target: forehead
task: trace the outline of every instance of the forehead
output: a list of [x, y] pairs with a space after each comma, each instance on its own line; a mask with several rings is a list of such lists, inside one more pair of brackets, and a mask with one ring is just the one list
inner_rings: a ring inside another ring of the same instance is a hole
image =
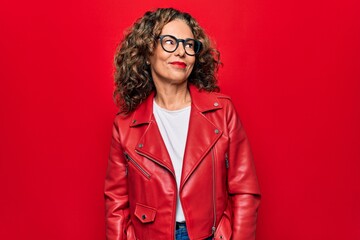
[[192, 32], [190, 27], [188, 26], [186, 22], [180, 19], [176, 19], [170, 22], [165, 25], [164, 26], [162, 30], [161, 35], [172, 35], [178, 38], [194, 38], [194, 36]]

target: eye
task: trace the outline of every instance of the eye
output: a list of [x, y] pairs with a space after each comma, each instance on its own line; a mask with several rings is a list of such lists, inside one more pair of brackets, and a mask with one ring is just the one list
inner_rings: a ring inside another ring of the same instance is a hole
[[174, 44], [174, 41], [170, 39], [169, 39], [165, 40], [166, 45], [167, 44], [172, 44], [170, 45]]
[[163, 39], [163, 43], [169, 45], [176, 45], [176, 40], [170, 37], [166, 37]]
[[185, 46], [187, 48], [194, 49], [195, 45], [195, 44], [194, 40], [187, 40]]
[[187, 42], [186, 47], [189, 48], [193, 49], [194, 48], [194, 44], [190, 43], [188, 43]]

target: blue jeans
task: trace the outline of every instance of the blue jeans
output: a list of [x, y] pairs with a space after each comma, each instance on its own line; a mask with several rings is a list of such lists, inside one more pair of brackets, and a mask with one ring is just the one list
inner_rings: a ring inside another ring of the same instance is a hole
[[[181, 226], [177, 229], [175, 233], [176, 239], [177, 240], [190, 240], [190, 239], [187, 232], [186, 226], [184, 225], [185, 226]], [[203, 240], [211, 240], [212, 238], [213, 237], [209, 237], [209, 238]]]

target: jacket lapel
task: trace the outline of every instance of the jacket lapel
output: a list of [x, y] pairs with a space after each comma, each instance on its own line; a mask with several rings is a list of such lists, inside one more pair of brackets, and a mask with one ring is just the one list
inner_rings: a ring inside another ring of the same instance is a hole
[[222, 107], [218, 101], [217, 97], [212, 94], [205, 92], [199, 92], [196, 86], [190, 85], [190, 92], [192, 100], [192, 104], [187, 140], [184, 156], [184, 159], [182, 173], [180, 189], [182, 188], [187, 180], [207, 154], [222, 134], [222, 130], [216, 126], [204, 115], [205, 112], [212, 111], [222, 108]]
[[[133, 118], [130, 127], [138, 127], [142, 126], [142, 129], [146, 128], [143, 134], [136, 145], [135, 150], [137, 153], [147, 158], [168, 169], [175, 177], [175, 175], [171, 160], [154, 117], [153, 114], [153, 105], [154, 93], [153, 93], [141, 104], [140, 104], [138, 109], [134, 111]], [[143, 125], [148, 125], [144, 127]]]

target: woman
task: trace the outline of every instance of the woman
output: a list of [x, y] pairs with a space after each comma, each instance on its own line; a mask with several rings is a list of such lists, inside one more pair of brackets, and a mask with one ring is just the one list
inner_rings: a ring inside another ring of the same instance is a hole
[[256, 216], [260, 198], [259, 189], [249, 144], [244, 131], [229, 97], [219, 94], [215, 76], [219, 61], [217, 51], [211, 47], [209, 39], [195, 20], [188, 14], [169, 8], [146, 13], [134, 24], [117, 51], [115, 60], [116, 70], [115, 79], [116, 87], [114, 95], [120, 108], [120, 114], [115, 118], [112, 143], [105, 186], [106, 216], [107, 225], [106, 229], [107, 239], [173, 240], [190, 239], [255, 239]]

